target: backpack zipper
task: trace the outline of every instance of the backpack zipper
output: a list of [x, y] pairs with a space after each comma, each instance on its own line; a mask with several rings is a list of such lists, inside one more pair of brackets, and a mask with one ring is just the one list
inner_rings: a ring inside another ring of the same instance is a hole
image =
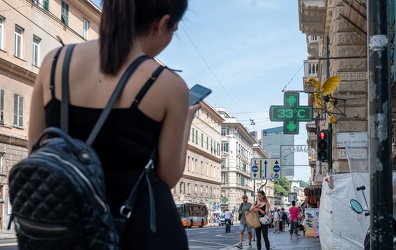
[[71, 167], [82, 179], [89, 187], [89, 188], [93, 194], [95, 199], [99, 202], [99, 204], [103, 207], [104, 211], [107, 211], [107, 207], [105, 203], [103, 201], [98, 195], [92, 184], [89, 180], [75, 165], [70, 162], [66, 160], [65, 160], [58, 155], [56, 154], [44, 152], [39, 152], [42, 154], [49, 156], [51, 156], [59, 160], [65, 164]]
[[15, 218], [15, 226], [17, 233], [19, 230], [21, 225], [24, 227], [33, 231], [46, 231], [44, 232], [53, 231], [59, 232], [62, 231], [67, 231], [68, 229], [67, 227], [63, 226], [57, 226], [51, 225], [45, 226], [41, 226], [37, 224], [29, 222], [26, 220], [22, 219], [18, 217], [18, 219]]

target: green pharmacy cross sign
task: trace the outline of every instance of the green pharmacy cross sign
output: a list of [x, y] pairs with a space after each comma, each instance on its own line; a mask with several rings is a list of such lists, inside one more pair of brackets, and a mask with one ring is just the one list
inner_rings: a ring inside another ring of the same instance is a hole
[[274, 105], [270, 106], [270, 120], [278, 122], [283, 120], [283, 130], [284, 134], [299, 134], [299, 121], [309, 121], [313, 120], [313, 110], [311, 106], [299, 106], [299, 93], [295, 92], [285, 92], [284, 95], [284, 105], [282, 106], [278, 105]]

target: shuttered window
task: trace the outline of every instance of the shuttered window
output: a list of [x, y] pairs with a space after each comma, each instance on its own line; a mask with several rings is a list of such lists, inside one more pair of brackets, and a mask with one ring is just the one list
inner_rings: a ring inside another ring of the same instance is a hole
[[49, 11], [49, 0], [43, 0], [43, 8], [48, 11]]
[[63, 1], [62, 2], [61, 17], [62, 22], [66, 25], [68, 25], [68, 17], [69, 7], [67, 3]]
[[4, 124], [4, 90], [1, 89], [0, 92], [0, 124]]
[[14, 118], [13, 125], [16, 127], [23, 128], [23, 96], [17, 95], [19, 94], [14, 94]]

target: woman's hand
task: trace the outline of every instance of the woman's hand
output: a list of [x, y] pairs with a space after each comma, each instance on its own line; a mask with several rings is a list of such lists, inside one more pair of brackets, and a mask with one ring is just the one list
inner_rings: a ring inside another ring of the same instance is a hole
[[191, 124], [192, 121], [195, 115], [196, 111], [200, 109], [201, 108], [201, 104], [197, 103], [199, 104], [194, 105], [189, 107], [187, 118], [187, 124]]
[[254, 204], [254, 206], [253, 204], [249, 210], [255, 211], [255, 212], [259, 211], [259, 207], [257, 203]]

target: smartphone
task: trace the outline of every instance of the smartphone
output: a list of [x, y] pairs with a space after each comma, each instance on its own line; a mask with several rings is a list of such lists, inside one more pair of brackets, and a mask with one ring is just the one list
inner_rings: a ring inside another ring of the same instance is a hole
[[196, 83], [189, 91], [189, 106], [192, 106], [197, 104], [205, 98], [212, 92], [211, 89], [209, 89], [201, 85], [197, 84]]

